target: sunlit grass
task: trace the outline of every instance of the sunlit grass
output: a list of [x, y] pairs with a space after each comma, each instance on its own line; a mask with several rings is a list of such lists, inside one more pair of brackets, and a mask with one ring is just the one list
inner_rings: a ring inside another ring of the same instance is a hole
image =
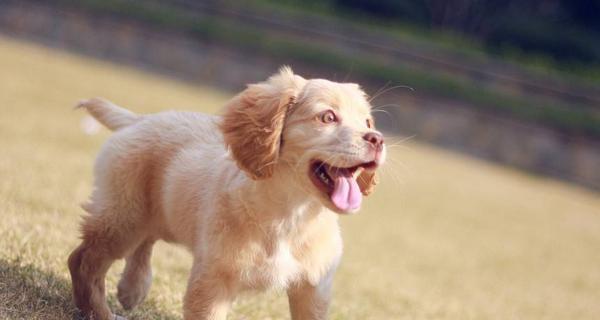
[[[331, 319], [597, 319], [600, 315], [600, 200], [597, 193], [543, 178], [528, 175], [445, 151], [411, 142], [392, 148], [379, 190], [366, 201], [364, 209], [360, 214], [342, 218], [346, 252], [336, 279]], [[85, 135], [79, 127], [84, 113], [70, 109], [81, 98], [103, 96], [142, 113], [172, 108], [215, 112], [231, 94], [212, 88], [195, 86], [120, 66], [80, 57], [0, 37], [0, 319], [68, 319], [71, 311], [66, 257], [78, 242], [79, 203], [86, 199], [91, 187], [91, 172], [94, 156], [108, 133], [105, 129], [97, 135]], [[190, 257], [182, 249], [160, 244], [153, 258], [155, 276], [149, 299], [138, 311], [124, 313], [114, 298], [115, 286], [122, 263], [111, 269], [108, 286], [112, 306], [133, 319], [180, 319], [181, 301], [190, 264]], [[286, 298], [280, 293], [242, 296], [235, 304], [230, 319], [273, 319], [288, 318]]]

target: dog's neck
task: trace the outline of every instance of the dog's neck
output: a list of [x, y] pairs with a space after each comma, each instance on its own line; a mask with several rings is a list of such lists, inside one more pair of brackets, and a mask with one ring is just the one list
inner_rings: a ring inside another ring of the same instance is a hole
[[277, 228], [279, 232], [287, 233], [296, 230], [302, 229], [302, 225], [322, 216], [328, 216], [333, 215], [337, 220], [337, 215], [328, 209], [302, 185], [296, 182], [298, 180], [290, 170], [279, 170], [274, 173], [272, 177], [262, 180], [255, 181], [248, 178], [243, 182], [238, 190], [238, 195], [245, 208], [246, 212], [255, 223], [260, 223], [267, 233], [270, 228]]

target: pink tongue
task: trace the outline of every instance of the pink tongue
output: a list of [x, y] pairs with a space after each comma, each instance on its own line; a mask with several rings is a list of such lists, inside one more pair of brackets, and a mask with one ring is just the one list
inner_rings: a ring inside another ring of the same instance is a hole
[[359, 187], [356, 181], [353, 177], [349, 176], [341, 176], [341, 175], [335, 178], [335, 183], [333, 191], [330, 196], [332, 201], [336, 207], [343, 211], [348, 211], [357, 209], [360, 207], [362, 199], [362, 195]]

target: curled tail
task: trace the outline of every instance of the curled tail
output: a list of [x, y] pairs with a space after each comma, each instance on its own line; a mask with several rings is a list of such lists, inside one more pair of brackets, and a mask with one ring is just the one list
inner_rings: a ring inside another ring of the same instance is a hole
[[101, 98], [91, 98], [93, 99], [83, 100], [79, 102], [76, 108], [85, 108], [88, 112], [91, 115], [98, 121], [108, 128], [114, 131], [132, 124], [138, 121], [141, 117], [141, 116]]

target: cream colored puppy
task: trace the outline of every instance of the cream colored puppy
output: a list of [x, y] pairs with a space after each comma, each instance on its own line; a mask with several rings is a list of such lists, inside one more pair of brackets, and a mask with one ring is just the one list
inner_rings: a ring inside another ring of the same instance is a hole
[[84, 316], [95, 319], [110, 319], [114, 317], [105, 300], [104, 278], [109, 267], [117, 259], [126, 257], [126, 266], [118, 286], [118, 298], [125, 309], [131, 308], [143, 301], [151, 284], [150, 256], [153, 244], [158, 240], [182, 244], [190, 250], [194, 259], [184, 303], [184, 319], [225, 319], [231, 302], [242, 291], [278, 288], [287, 290], [293, 319], [325, 319], [328, 308], [332, 278], [343, 251], [337, 216], [359, 210], [363, 196], [371, 192], [376, 182], [375, 169], [384, 161], [386, 151], [382, 136], [374, 127], [369, 103], [358, 85], [317, 79], [306, 80], [285, 67], [265, 82], [250, 85], [226, 105], [222, 116], [172, 111], [148, 115], [138, 115], [100, 99], [83, 100], [80, 105], [107, 127], [116, 131], [104, 145], [96, 161], [94, 191], [84, 209], [89, 212], [82, 224], [82, 242], [68, 258], [75, 304]]

